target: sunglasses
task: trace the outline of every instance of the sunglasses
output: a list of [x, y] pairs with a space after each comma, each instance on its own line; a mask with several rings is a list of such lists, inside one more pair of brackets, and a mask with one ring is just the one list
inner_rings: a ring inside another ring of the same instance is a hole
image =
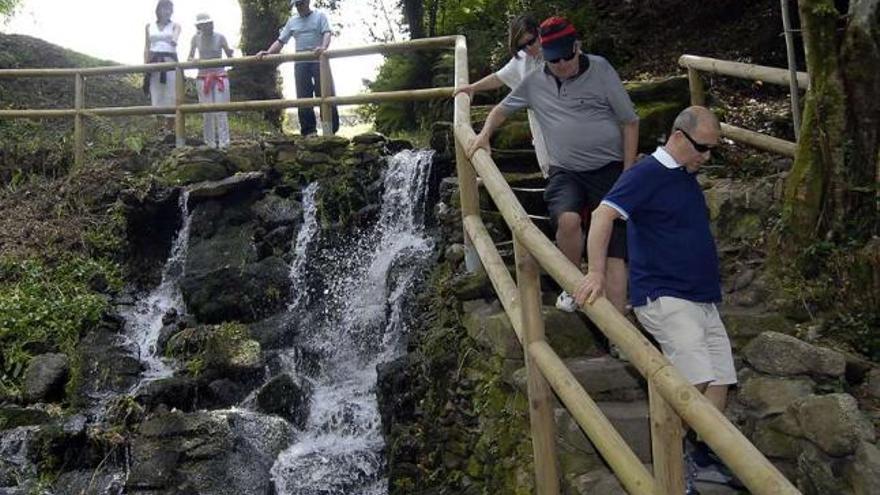
[[699, 143], [692, 138], [687, 132], [680, 128], [676, 128], [676, 130], [680, 131], [692, 145], [695, 151], [699, 153], [705, 153], [714, 150], [716, 146]]
[[533, 37], [528, 41], [519, 45], [517, 48], [517, 51], [520, 51], [524, 50], [529, 47], [534, 45], [538, 40], [538, 36], [534, 36], [536, 37]]
[[552, 59], [546, 59], [546, 62], [552, 64], [556, 64], [565, 61], [565, 62], [569, 61], [573, 59], [577, 53], [574, 49], [569, 55]]

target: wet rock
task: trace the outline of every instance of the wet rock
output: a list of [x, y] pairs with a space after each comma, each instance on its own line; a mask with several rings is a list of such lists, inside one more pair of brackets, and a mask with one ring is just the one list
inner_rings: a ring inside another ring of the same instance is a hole
[[759, 375], [753, 375], [743, 382], [738, 392], [738, 399], [752, 410], [758, 417], [762, 417], [783, 412], [795, 400], [811, 394], [815, 387], [815, 383], [811, 380], [805, 378], [791, 379], [771, 377]]
[[269, 194], [254, 204], [252, 208], [256, 216], [268, 231], [277, 228], [275, 227], [290, 225], [297, 223], [302, 216], [303, 212], [302, 205], [296, 201], [290, 198], [284, 198], [274, 194]]
[[261, 388], [257, 394], [257, 403], [259, 410], [268, 414], [273, 414], [283, 417], [296, 427], [300, 429], [304, 428], [308, 418], [311, 400], [312, 386], [307, 380], [295, 378], [289, 374], [282, 374], [274, 377]]
[[765, 332], [750, 342], [743, 351], [746, 359], [756, 370], [769, 374], [785, 376], [804, 374], [828, 377], [839, 377], [844, 374], [846, 362], [844, 356], [835, 351], [810, 345], [794, 337], [774, 332]]
[[93, 470], [85, 470], [71, 471], [60, 474], [54, 484], [55, 495], [118, 495], [124, 489], [126, 473], [124, 469], [110, 470], [102, 469], [97, 471]]
[[210, 408], [225, 408], [233, 406], [243, 400], [249, 390], [242, 385], [232, 380], [224, 378], [210, 382], [207, 387], [208, 397], [205, 405]]
[[873, 426], [858, 408], [855, 398], [847, 394], [838, 393], [819, 396], [811, 396], [803, 399], [797, 403], [797, 418], [805, 437], [814, 443], [826, 453], [832, 456], [838, 457], [852, 454], [861, 441], [875, 442], [875, 434]]
[[293, 341], [298, 333], [298, 329], [297, 322], [288, 314], [284, 312], [262, 320], [252, 323], [248, 326], [248, 330], [251, 337], [258, 342], [264, 350], [279, 349], [288, 347]]
[[14, 406], [0, 407], [0, 430], [4, 430], [27, 426], [39, 425], [49, 421], [50, 417], [44, 410], [25, 408]]
[[136, 397], [137, 402], [143, 405], [149, 413], [162, 403], [169, 409], [175, 408], [184, 411], [191, 411], [195, 408], [198, 395], [198, 384], [193, 378], [182, 376], [177, 376], [156, 380], [148, 383], [140, 390]]
[[65, 385], [68, 377], [69, 369], [69, 363], [66, 354], [50, 353], [36, 356], [30, 361], [24, 375], [22, 396], [25, 402], [30, 403], [42, 401], [56, 401], [63, 398]]
[[395, 424], [410, 424], [415, 418], [415, 388], [413, 367], [413, 358], [407, 355], [385, 364], [379, 365], [377, 369], [377, 399], [379, 406], [379, 412], [382, 419], [382, 426], [384, 434], [388, 435]]
[[137, 350], [130, 347], [125, 338], [115, 333], [103, 332], [94, 332], [85, 336], [78, 345], [73, 360], [74, 365], [71, 369], [71, 379], [74, 384], [74, 402], [86, 403], [107, 393], [125, 393], [138, 382], [143, 366], [137, 358]]
[[284, 420], [243, 412], [189, 413], [174, 412], [157, 415], [143, 423], [132, 443], [132, 468], [126, 484], [127, 493], [142, 495], [157, 493], [179, 493], [177, 487], [188, 486], [191, 493], [209, 493], [219, 495], [265, 495], [274, 491], [270, 470], [277, 456], [291, 441], [292, 430]]

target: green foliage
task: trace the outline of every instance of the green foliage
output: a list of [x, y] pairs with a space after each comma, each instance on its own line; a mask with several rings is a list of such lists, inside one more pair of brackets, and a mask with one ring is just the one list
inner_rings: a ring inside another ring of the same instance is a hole
[[12, 14], [18, 6], [22, 0], [0, 0], [0, 18], [1, 20], [4, 16], [8, 16]]
[[0, 258], [0, 358], [0, 388], [12, 393], [17, 390], [25, 368], [33, 354], [38, 352], [59, 351], [71, 354], [82, 332], [97, 323], [108, 304], [108, 298], [91, 288], [100, 284], [116, 290], [121, 287], [119, 267], [108, 262], [70, 255], [51, 265], [46, 262], [29, 259]]

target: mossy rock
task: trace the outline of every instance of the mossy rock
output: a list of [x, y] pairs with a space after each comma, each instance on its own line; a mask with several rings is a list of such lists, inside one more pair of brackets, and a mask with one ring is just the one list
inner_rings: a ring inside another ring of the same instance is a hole
[[776, 332], [791, 335], [796, 331], [795, 324], [779, 313], [756, 313], [749, 311], [726, 310], [721, 315], [734, 349], [740, 349], [755, 337], [766, 331]]
[[663, 144], [673, 124], [676, 117], [687, 105], [674, 101], [653, 101], [655, 102], [636, 103], [635, 108], [639, 118], [639, 142], [638, 149], [642, 152], [652, 152], [659, 144]]
[[598, 347], [595, 336], [580, 313], [572, 313], [564, 312], [552, 306], [542, 306], [542, 313], [547, 341], [561, 358], [565, 358], [595, 354]]
[[259, 143], [253, 142], [247, 142], [245, 143], [236, 143], [231, 145], [227, 151], [227, 158], [231, 166], [232, 172], [247, 172], [264, 170], [268, 165], [265, 153]]
[[660, 101], [673, 102], [683, 106], [689, 105], [690, 93], [688, 79], [686, 76], [677, 76], [664, 79], [634, 82], [632, 81], [625, 82], [624, 86], [633, 102], [637, 105], [644, 103], [648, 103]]
[[331, 153], [335, 150], [347, 148], [350, 143], [349, 139], [341, 136], [337, 136], [323, 136], [307, 137], [299, 141], [298, 143], [303, 149], [314, 152]]
[[5, 430], [20, 427], [44, 424], [50, 420], [49, 415], [44, 411], [36, 409], [30, 409], [13, 406], [0, 408], [0, 430]]
[[353, 144], [364, 145], [372, 145], [386, 142], [387, 138], [383, 135], [375, 132], [367, 132], [353, 137], [351, 141]]

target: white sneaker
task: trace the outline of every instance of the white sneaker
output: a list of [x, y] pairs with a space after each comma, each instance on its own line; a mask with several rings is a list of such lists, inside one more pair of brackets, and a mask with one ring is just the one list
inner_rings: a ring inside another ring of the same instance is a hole
[[578, 308], [577, 304], [571, 295], [564, 291], [559, 294], [555, 305], [558, 309], [562, 311], [571, 313], [575, 312]]

